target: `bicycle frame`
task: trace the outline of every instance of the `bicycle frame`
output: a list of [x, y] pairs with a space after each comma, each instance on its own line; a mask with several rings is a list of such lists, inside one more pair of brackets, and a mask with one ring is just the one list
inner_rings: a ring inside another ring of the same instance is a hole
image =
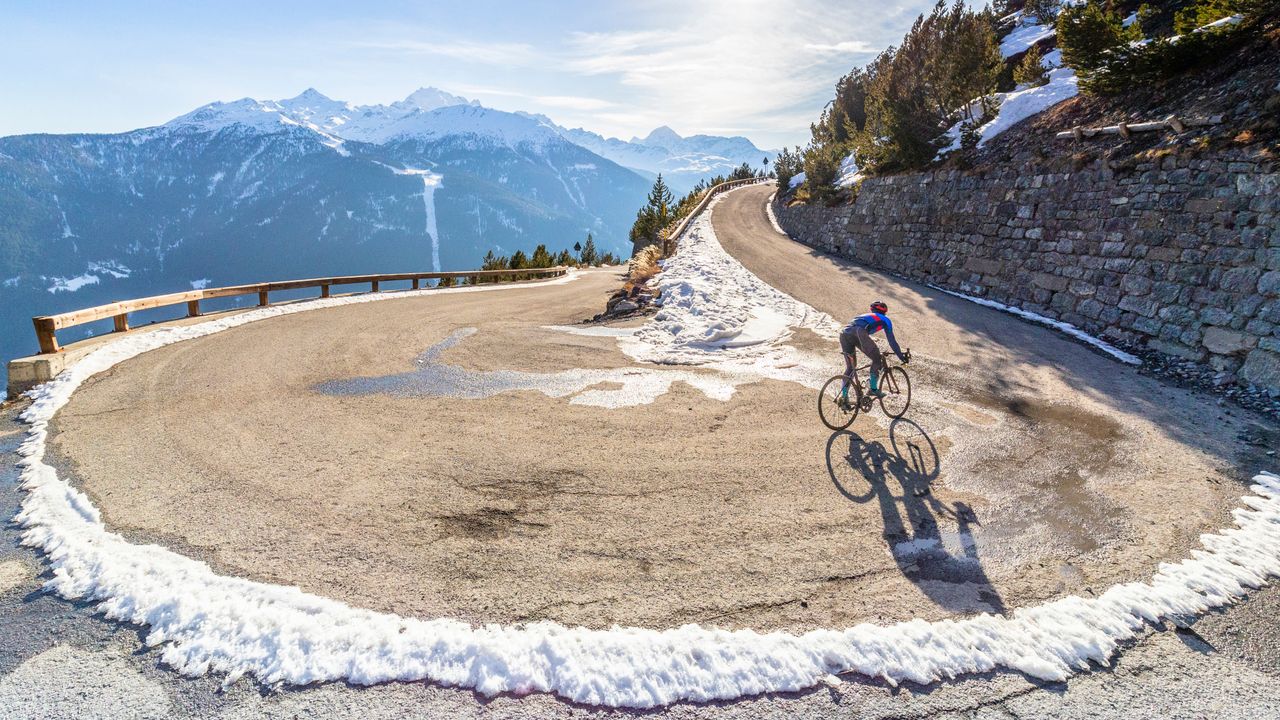
[[[851, 380], [860, 390], [863, 386], [859, 374], [861, 371], [868, 370], [873, 365], [869, 362], [860, 366], [856, 364], [856, 354], [841, 352], [841, 355], [851, 361], [854, 365]], [[895, 377], [888, 370], [895, 365], [890, 365], [890, 360], [885, 356], [884, 361], [885, 371], [880, 379], [892, 392], [897, 393], [899, 390]]]

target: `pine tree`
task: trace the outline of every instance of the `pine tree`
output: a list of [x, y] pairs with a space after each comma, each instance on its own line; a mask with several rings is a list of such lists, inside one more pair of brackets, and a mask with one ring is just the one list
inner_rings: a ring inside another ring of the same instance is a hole
[[583, 245], [579, 255], [579, 260], [581, 264], [588, 267], [598, 264], [598, 257], [592, 234], [588, 233], [587, 237]]
[[511, 256], [510, 265], [510, 269], [515, 270], [530, 268], [528, 256], [522, 250], [518, 250]]
[[1058, 16], [1056, 25], [1058, 45], [1062, 52], [1064, 64], [1076, 69], [1081, 75], [1086, 77], [1104, 67], [1110, 58], [1111, 53], [1138, 38], [1139, 29], [1124, 28], [1119, 13], [1109, 10], [1096, 0], [1091, 0], [1084, 5], [1064, 7]]
[[556, 256], [554, 264], [557, 266], [566, 267], [576, 265], [576, 263], [572, 256], [567, 249], [563, 250]]
[[1036, 86], [1044, 84], [1044, 79], [1043, 57], [1038, 45], [1033, 45], [1025, 54], [1022, 60], [1014, 70], [1014, 80], [1019, 84], [1031, 86]]
[[539, 244], [535, 249], [529, 261], [529, 266], [533, 268], [547, 268], [553, 265], [554, 260], [544, 244]]

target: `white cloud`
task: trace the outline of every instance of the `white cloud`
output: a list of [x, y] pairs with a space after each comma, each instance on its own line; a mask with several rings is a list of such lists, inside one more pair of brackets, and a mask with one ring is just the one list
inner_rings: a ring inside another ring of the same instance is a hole
[[745, 134], [767, 147], [804, 142], [810, 123], [833, 94], [836, 80], [855, 66], [864, 63], [885, 46], [897, 43], [913, 16], [929, 4], [923, 0], [912, 0], [911, 5], [869, 6], [857, 2], [841, 6], [809, 0], [781, 3], [774, 0], [706, 0], [693, 4], [651, 0], [642, 8], [619, 11], [616, 24], [627, 29], [606, 30], [581, 26], [541, 32], [528, 42], [376, 42], [363, 46], [415, 55], [432, 55], [490, 68], [476, 87], [460, 86], [442, 78], [426, 80], [507, 108], [544, 112], [563, 125], [579, 126], [622, 137], [646, 134], [654, 126], [668, 124], [685, 133], [705, 132]]
[[348, 47], [411, 55], [440, 56], [475, 63], [505, 66], [529, 66], [545, 60], [545, 56], [532, 45], [521, 43], [473, 41], [469, 40], [438, 42], [411, 40], [375, 40], [371, 41], [355, 41], [347, 43]]
[[827, 44], [809, 43], [805, 45], [805, 49], [820, 53], [834, 53], [838, 54], [861, 53], [868, 53], [873, 51], [872, 47], [869, 43], [857, 40], [845, 41], [832, 44]]

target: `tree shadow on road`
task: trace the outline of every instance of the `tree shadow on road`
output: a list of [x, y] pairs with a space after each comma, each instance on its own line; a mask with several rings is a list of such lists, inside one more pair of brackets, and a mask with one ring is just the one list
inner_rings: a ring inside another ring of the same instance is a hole
[[[939, 454], [930, 436], [915, 422], [900, 419], [891, 422], [887, 448], [882, 441], [868, 441], [856, 433], [847, 430], [832, 434], [826, 446], [827, 467], [833, 484], [844, 497], [859, 504], [877, 501], [882, 520], [884, 541], [902, 573], [936, 604], [954, 612], [990, 611], [1005, 614], [1004, 601], [989, 581], [980, 559], [971, 528], [981, 525], [973, 509], [961, 501], [949, 505], [933, 495], [930, 485], [940, 474]], [[955, 530], [943, 530], [940, 524], [954, 524]]]

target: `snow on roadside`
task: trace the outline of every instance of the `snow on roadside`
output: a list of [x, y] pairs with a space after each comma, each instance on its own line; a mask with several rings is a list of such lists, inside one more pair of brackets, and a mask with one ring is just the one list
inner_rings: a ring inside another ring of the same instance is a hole
[[777, 197], [777, 192], [775, 191], [766, 202], [766, 213], [771, 225], [776, 232], [783, 235], [789, 235], [782, 227], [779, 222], [776, 214], [773, 208], [773, 204]]
[[987, 299], [956, 292], [934, 285], [928, 285], [933, 289], [988, 307], [1003, 311], [1033, 322], [1051, 327], [1098, 349], [1120, 361], [1132, 365], [1142, 365], [1142, 360], [1133, 354], [1124, 351], [1099, 338], [1084, 332], [1074, 325], [1037, 314], [1023, 309]]
[[833, 338], [839, 327], [830, 317], [768, 285], [730, 256], [718, 243], [711, 222], [712, 211], [725, 194], [715, 198], [683, 234], [677, 254], [663, 262], [663, 271], [657, 278], [661, 310], [632, 336], [620, 339], [620, 347], [634, 359], [646, 362], [696, 365], [773, 357], [795, 329], [806, 328]]
[[102, 349], [33, 393], [34, 403], [22, 416], [32, 426], [19, 451], [25, 497], [17, 520], [24, 528], [24, 543], [46, 553], [54, 575], [45, 585], [65, 598], [90, 601], [108, 618], [145, 626], [147, 646], [160, 646], [161, 661], [187, 676], [226, 673], [228, 683], [247, 673], [270, 685], [346, 681], [357, 685], [422, 680], [475, 689], [482, 694], [550, 692], [578, 702], [603, 706], [649, 708], [679, 701], [725, 700], [768, 692], [800, 691], [828, 680], [834, 673], [855, 672], [894, 684], [907, 680], [921, 683], [1004, 668], [1058, 682], [1112, 656], [1119, 647], [1163, 620], [1197, 615], [1236, 600], [1280, 573], [1280, 477], [1260, 473], [1234, 516], [1238, 527], [1201, 537], [1205, 548], [1181, 563], [1164, 563], [1150, 582], [1118, 584], [1095, 598], [1069, 597], [1002, 616], [984, 614], [960, 620], [920, 621], [802, 633], [731, 631], [688, 625], [668, 630], [568, 628], [552, 622], [476, 627], [450, 619], [423, 620], [363, 610], [287, 587], [216, 575], [207, 565], [155, 545], [135, 545], [106, 529], [88, 498], [62, 480], [44, 460], [48, 422], [83, 380], [149, 348], [219, 331], [208, 327], [253, 315], [249, 313], [196, 326], [135, 336]]
[[[142, 352], [262, 319], [319, 308], [416, 295], [362, 295], [263, 308], [194, 325], [126, 336], [104, 346], [30, 394], [33, 403], [21, 416], [31, 426], [19, 452], [24, 501], [17, 519], [24, 529], [23, 541], [45, 552], [53, 573], [45, 586], [66, 598], [92, 602], [106, 617], [146, 627], [146, 645], [159, 647], [162, 661], [185, 675], [226, 674], [228, 684], [248, 673], [267, 685], [346, 681], [357, 685], [424, 680], [473, 689], [484, 694], [550, 692], [580, 703], [616, 707], [650, 708], [684, 700], [701, 702], [808, 689], [847, 671], [898, 682], [928, 683], [961, 675], [1007, 669], [1058, 682], [1101, 662], [1158, 623], [1195, 616], [1235, 601], [1280, 574], [1280, 477], [1262, 472], [1233, 514], [1235, 527], [1200, 537], [1204, 547], [1179, 563], [1162, 563], [1150, 581], [1119, 584], [1090, 599], [1072, 596], [999, 616], [984, 614], [962, 619], [813, 630], [805, 633], [733, 631], [690, 625], [665, 630], [568, 628], [552, 622], [477, 627], [446, 618], [424, 620], [359, 609], [292, 588], [217, 575], [205, 564], [155, 545], [135, 545], [106, 529], [93, 503], [44, 462], [49, 422], [86, 379]], [[738, 327], [759, 342], [720, 349], [728, 364], [751, 369], [779, 349], [778, 342], [794, 327], [823, 327], [826, 322], [807, 314], [796, 300], [771, 294], [719, 260], [720, 249], [704, 213], [667, 269], [674, 289], [737, 306], [726, 312], [699, 312], [676, 297], [662, 328], [679, 336], [685, 321], [696, 336]], [[704, 346], [662, 342], [650, 336], [643, 351], [700, 361], [708, 360]], [[479, 286], [416, 293], [495, 291], [503, 286]], [[674, 263], [684, 255], [713, 265], [705, 272], [692, 262]], [[751, 318], [761, 318], [767, 332], [748, 332]]]

